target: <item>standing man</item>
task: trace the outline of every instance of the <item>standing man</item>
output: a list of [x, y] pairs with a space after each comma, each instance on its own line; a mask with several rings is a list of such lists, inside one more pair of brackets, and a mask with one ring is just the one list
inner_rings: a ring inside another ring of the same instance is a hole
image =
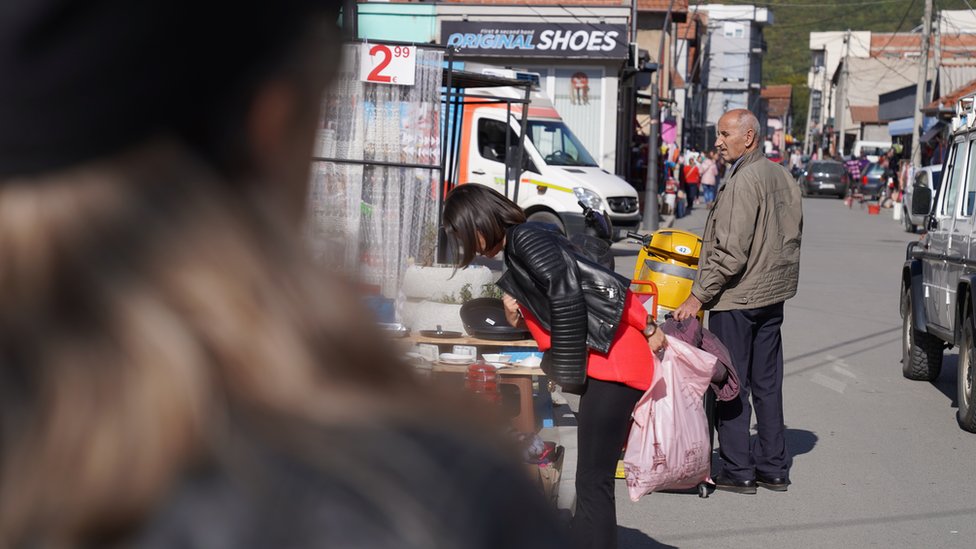
[[[720, 155], [730, 166], [725, 183], [719, 187], [715, 204], [708, 216], [703, 237], [704, 243], [698, 273], [689, 296], [674, 313], [676, 320], [691, 318], [703, 308], [710, 311], [709, 329], [728, 347], [740, 380], [740, 394], [737, 400], [717, 403], [717, 428], [724, 469], [714, 480], [718, 489], [747, 494], [756, 494], [757, 485], [776, 491], [787, 491], [791, 461], [786, 449], [782, 399], [783, 359], [781, 332], [785, 300], [795, 295], [798, 281], [802, 219], [800, 191], [785, 168], [766, 159], [761, 149], [760, 125], [756, 117], [746, 109], [736, 109], [726, 113], [719, 121], [716, 145]], [[755, 408], [758, 437], [750, 444], [751, 413], [750, 391]]]

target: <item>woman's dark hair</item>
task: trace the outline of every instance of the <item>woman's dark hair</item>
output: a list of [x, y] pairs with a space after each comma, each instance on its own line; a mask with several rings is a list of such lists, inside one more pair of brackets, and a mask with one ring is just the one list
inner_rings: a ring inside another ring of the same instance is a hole
[[445, 200], [443, 220], [452, 254], [458, 267], [465, 267], [469, 265], [478, 251], [478, 233], [485, 238], [485, 249], [490, 250], [503, 241], [507, 228], [526, 222], [526, 216], [518, 205], [503, 195], [486, 186], [475, 184], [462, 184], [451, 190]]

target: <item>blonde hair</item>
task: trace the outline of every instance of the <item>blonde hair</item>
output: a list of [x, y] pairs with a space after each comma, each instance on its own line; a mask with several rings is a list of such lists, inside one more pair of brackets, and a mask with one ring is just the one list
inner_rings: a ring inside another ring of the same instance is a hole
[[350, 284], [308, 264], [292, 227], [261, 206], [263, 201], [220, 181], [176, 145], [156, 143], [111, 159], [37, 178], [0, 181], [0, 547], [23, 545], [70, 545], [128, 527], [145, 515], [189, 464], [215, 453], [231, 416], [250, 413], [319, 425], [345, 425], [429, 417], [432, 406], [406, 368], [395, 359], [363, 311]]

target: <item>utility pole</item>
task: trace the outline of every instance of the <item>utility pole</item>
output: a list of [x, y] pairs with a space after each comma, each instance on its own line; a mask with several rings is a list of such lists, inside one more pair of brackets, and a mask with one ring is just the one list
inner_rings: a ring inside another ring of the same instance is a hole
[[842, 62], [841, 71], [841, 75], [839, 83], [841, 95], [838, 98], [837, 109], [835, 114], [838, 126], [836, 152], [839, 157], [844, 157], [846, 123], [847, 95], [849, 68], [849, 56], [851, 33], [849, 28], [845, 34], [844, 40], [845, 48], [845, 53]]
[[934, 45], [933, 68], [934, 66], [932, 81], [927, 99], [928, 102], [932, 102], [937, 98], [935, 84], [939, 79], [939, 74], [942, 58], [941, 35], [941, 17], [937, 15], [936, 20], [933, 24], [934, 40]]
[[641, 226], [643, 230], [652, 232], [657, 230], [659, 225], [658, 190], [658, 170], [660, 123], [659, 94], [660, 73], [665, 67], [663, 60], [666, 34], [670, 26], [672, 11], [675, 0], [671, 0], [662, 27], [657, 60], [659, 66], [652, 77], [650, 107], [650, 116], [648, 142], [648, 159], [643, 218]]
[[923, 131], [923, 119], [921, 110], [924, 104], [926, 85], [928, 74], [928, 60], [929, 40], [932, 23], [932, 0], [926, 0], [922, 25], [921, 50], [918, 81], [916, 87], [915, 106], [913, 124], [913, 138], [911, 162], [912, 167], [921, 166], [921, 138]]
[[827, 150], [829, 150], [829, 144], [827, 144], [827, 133], [826, 133], [829, 109], [828, 100], [828, 49], [826, 44], [824, 44], [824, 55], [822, 71], [822, 86], [820, 112], [821, 118], [820, 124], [821, 130], [821, 136], [820, 143], [821, 149], [820, 158], [823, 159]]

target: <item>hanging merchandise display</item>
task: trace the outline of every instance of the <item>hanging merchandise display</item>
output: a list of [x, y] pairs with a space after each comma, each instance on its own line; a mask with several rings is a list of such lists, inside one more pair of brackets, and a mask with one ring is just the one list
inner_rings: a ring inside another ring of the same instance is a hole
[[310, 191], [307, 233], [312, 249], [325, 264], [356, 273], [363, 283], [378, 287], [386, 297], [395, 297], [404, 271], [411, 260], [435, 248], [436, 232], [436, 192], [440, 177], [440, 123], [443, 49], [417, 47], [403, 48], [414, 58], [412, 79], [399, 73], [382, 83], [375, 78], [394, 74], [389, 67], [381, 69], [360, 66], [364, 59], [370, 63], [369, 50], [381, 57], [386, 48], [395, 53], [400, 46], [350, 44], [344, 47], [343, 71], [325, 100]]

